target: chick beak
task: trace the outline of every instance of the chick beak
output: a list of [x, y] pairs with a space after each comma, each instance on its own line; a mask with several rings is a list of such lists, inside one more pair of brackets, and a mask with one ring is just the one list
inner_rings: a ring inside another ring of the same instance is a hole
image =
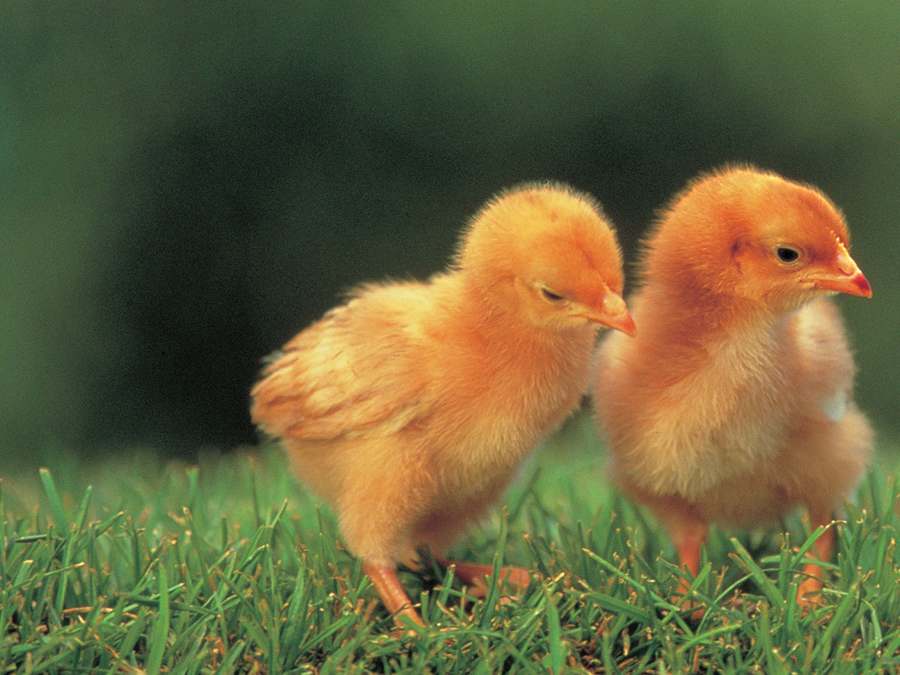
[[868, 298], [872, 296], [871, 286], [856, 263], [845, 251], [841, 250], [838, 254], [836, 261], [837, 272], [818, 275], [813, 279], [814, 287], [819, 290], [841, 292]]
[[609, 290], [603, 300], [601, 311], [588, 311], [583, 314], [584, 318], [590, 321], [622, 332], [630, 336], [634, 336], [636, 328], [634, 321], [627, 309], [626, 303], [621, 296]]

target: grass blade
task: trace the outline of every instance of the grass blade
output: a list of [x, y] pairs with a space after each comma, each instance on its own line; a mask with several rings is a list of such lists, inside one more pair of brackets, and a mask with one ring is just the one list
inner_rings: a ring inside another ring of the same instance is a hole
[[146, 666], [147, 673], [156, 674], [160, 672], [165, 651], [169, 628], [170, 620], [168, 577], [165, 565], [159, 563], [158, 572], [159, 606], [150, 639], [150, 650]]
[[47, 497], [56, 522], [67, 531], [70, 523], [70, 522], [63, 507], [62, 502], [51, 473], [48, 468], [40, 468], [39, 473], [40, 479]]
[[545, 612], [547, 620], [548, 630], [549, 652], [549, 671], [551, 675], [559, 675], [563, 670], [565, 664], [562, 637], [562, 631], [559, 614], [558, 610], [548, 589], [545, 588]]

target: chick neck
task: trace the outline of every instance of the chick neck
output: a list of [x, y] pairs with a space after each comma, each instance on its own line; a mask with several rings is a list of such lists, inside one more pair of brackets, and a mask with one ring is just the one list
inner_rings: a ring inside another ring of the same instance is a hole
[[641, 301], [659, 309], [650, 316], [637, 312], [638, 336], [644, 335], [664, 334], [668, 344], [676, 344], [683, 348], [694, 348], [705, 352], [709, 345], [741, 335], [773, 333], [778, 331], [785, 319], [795, 311], [796, 307], [777, 309], [772, 308], [763, 301], [755, 302], [727, 290], [719, 291], [692, 284], [654, 284], [643, 290]]

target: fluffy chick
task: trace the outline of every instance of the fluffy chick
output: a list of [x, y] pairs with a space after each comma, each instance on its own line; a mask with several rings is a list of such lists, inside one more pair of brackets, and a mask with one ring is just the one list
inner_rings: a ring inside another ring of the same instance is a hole
[[[520, 465], [542, 438], [574, 410], [588, 386], [597, 330], [603, 325], [632, 334], [635, 328], [622, 297], [621, 254], [613, 231], [592, 198], [560, 185], [530, 185], [498, 195], [479, 212], [463, 234], [454, 265], [426, 283], [410, 282], [365, 285], [354, 291], [348, 301], [293, 338], [269, 364], [253, 390], [252, 418], [269, 434], [281, 438], [296, 476], [335, 508], [348, 549], [358, 557], [389, 611], [422, 624], [396, 575], [397, 562], [412, 564], [418, 547], [426, 546], [440, 558], [472, 521], [478, 520], [502, 493]], [[473, 584], [491, 569], [487, 565], [457, 563], [456, 574]], [[527, 585], [527, 574], [519, 569], [515, 580]]]
[[[813, 528], [830, 523], [844, 496], [855, 487], [866, 465], [873, 442], [869, 423], [851, 400], [854, 366], [839, 312], [828, 295], [838, 292], [871, 297], [870, 285], [848, 252], [848, 234], [842, 215], [820, 191], [753, 168], [728, 168], [696, 180], [674, 200], [647, 241], [641, 267], [641, 287], [630, 304], [639, 332], [633, 341], [610, 334], [600, 347], [594, 396], [599, 426], [609, 441], [612, 474], [625, 493], [651, 509], [671, 535], [681, 562], [696, 576], [709, 522], [744, 527], [770, 522], [797, 506], [807, 507]], [[820, 566], [808, 563], [798, 597], [802, 603], [822, 588]], [[819, 558], [829, 560], [834, 546], [834, 530], [829, 528], [816, 540]]]

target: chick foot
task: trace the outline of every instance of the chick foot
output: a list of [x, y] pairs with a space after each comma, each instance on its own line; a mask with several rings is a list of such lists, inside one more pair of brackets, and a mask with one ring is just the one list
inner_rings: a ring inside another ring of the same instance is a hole
[[371, 581], [388, 611], [394, 615], [394, 620], [398, 627], [407, 628], [410, 622], [419, 626], [425, 626], [419, 614], [414, 608], [410, 600], [399, 581], [395, 570], [392, 566], [380, 565], [364, 562], [362, 566], [363, 571]]
[[[446, 567], [453, 567], [455, 576], [470, 588], [473, 596], [479, 598], [483, 598], [487, 596], [490, 590], [489, 581], [493, 574], [493, 569], [492, 565], [438, 559], [439, 563]], [[524, 591], [531, 582], [531, 574], [523, 568], [512, 566], [505, 566], [500, 569], [499, 577], [497, 581], [498, 585], [506, 582], [518, 592]]]

